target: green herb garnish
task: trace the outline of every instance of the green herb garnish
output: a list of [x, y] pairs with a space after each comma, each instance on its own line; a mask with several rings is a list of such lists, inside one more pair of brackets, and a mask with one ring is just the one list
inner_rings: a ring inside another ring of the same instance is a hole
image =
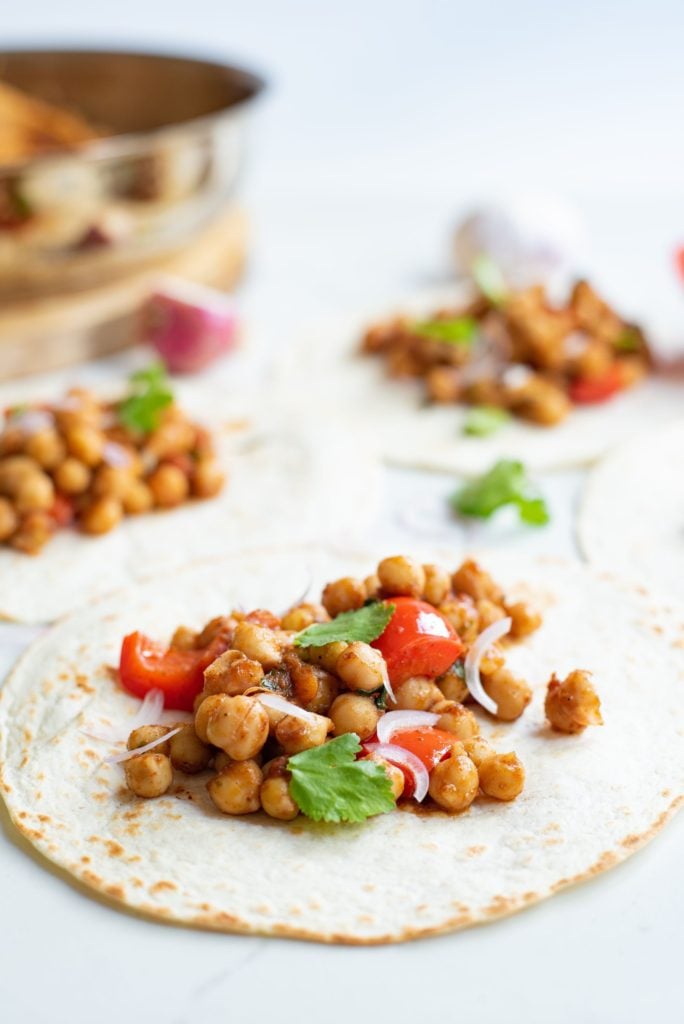
[[476, 285], [481, 293], [495, 306], [500, 306], [506, 301], [508, 290], [502, 272], [490, 257], [484, 254], [479, 254], [473, 261], [471, 267], [471, 273]]
[[468, 346], [474, 341], [477, 331], [476, 321], [470, 317], [462, 317], [453, 319], [438, 319], [414, 323], [411, 328], [412, 332], [422, 337], [456, 345]]
[[360, 822], [371, 816], [393, 810], [395, 803], [390, 780], [382, 764], [369, 760], [355, 760], [361, 749], [359, 738], [355, 733], [347, 733], [316, 747], [301, 752], [289, 758], [287, 768], [291, 772], [290, 793], [304, 815], [316, 821], [339, 822]]
[[133, 432], [146, 434], [156, 430], [159, 425], [161, 412], [173, 402], [173, 395], [165, 368], [162, 362], [157, 362], [133, 374], [130, 379], [131, 393], [117, 406], [117, 415], [122, 424]]
[[641, 339], [639, 330], [634, 327], [626, 326], [617, 338], [614, 343], [616, 349], [623, 352], [634, 352], [639, 351]]
[[451, 496], [450, 501], [454, 510], [462, 516], [484, 518], [488, 518], [497, 510], [507, 505], [517, 506], [521, 521], [529, 525], [538, 526], [545, 525], [549, 520], [550, 516], [544, 499], [535, 492], [528, 479], [523, 465], [520, 461], [506, 460], [499, 460], [491, 470], [475, 481], [467, 485]]
[[511, 420], [510, 414], [501, 407], [489, 405], [473, 406], [467, 413], [463, 426], [463, 433], [471, 436], [486, 437], [495, 433]]
[[343, 612], [330, 622], [315, 624], [298, 633], [294, 639], [294, 645], [304, 647], [319, 647], [338, 641], [358, 641], [369, 643], [383, 633], [395, 610], [395, 605], [375, 601], [357, 610]]

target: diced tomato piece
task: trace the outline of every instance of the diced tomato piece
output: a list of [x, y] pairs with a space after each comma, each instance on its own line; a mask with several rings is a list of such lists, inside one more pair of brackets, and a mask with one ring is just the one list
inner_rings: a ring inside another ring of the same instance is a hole
[[450, 753], [456, 739], [454, 734], [436, 727], [426, 726], [415, 729], [397, 731], [392, 736], [390, 742], [407, 750], [419, 758], [429, 772]]
[[680, 277], [684, 280], [684, 246], [676, 250], [675, 259], [676, 267]]
[[69, 525], [74, 521], [75, 513], [73, 502], [67, 496], [57, 493], [55, 499], [49, 513], [59, 527], [65, 527]]
[[220, 634], [205, 648], [197, 650], [182, 650], [166, 647], [137, 631], [125, 636], [121, 649], [119, 670], [121, 685], [129, 692], [142, 699], [150, 690], [158, 688], [164, 692], [164, 707], [179, 710], [192, 711], [195, 697], [203, 688], [203, 670], [228, 648], [228, 640]]
[[571, 382], [568, 389], [570, 400], [576, 404], [590, 404], [603, 402], [624, 388], [624, 383], [619, 363], [614, 363], [605, 374], [598, 377], [579, 377]]
[[397, 685], [413, 676], [425, 676], [435, 678], [448, 670], [464, 651], [463, 643], [447, 619], [428, 603], [409, 597], [395, 597], [384, 603], [395, 605], [395, 611], [384, 632], [372, 644], [384, 657], [392, 684]]

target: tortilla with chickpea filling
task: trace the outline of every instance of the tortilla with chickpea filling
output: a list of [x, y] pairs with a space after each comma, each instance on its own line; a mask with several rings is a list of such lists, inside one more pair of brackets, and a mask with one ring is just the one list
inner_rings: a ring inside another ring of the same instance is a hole
[[[403, 940], [459, 928], [518, 910], [614, 865], [655, 835], [684, 795], [682, 608], [661, 607], [642, 589], [628, 589], [577, 564], [512, 562], [421, 565], [405, 555], [383, 559], [311, 547], [248, 552], [114, 594], [67, 618], [33, 644], [0, 693], [0, 785], [13, 822], [38, 850], [92, 889], [126, 907], [168, 920], [220, 930], [295, 936], [328, 942], [373, 943]], [[296, 597], [303, 571], [314, 573], [308, 598]]]
[[[361, 531], [375, 513], [378, 470], [372, 457], [361, 451], [352, 436], [310, 431], [298, 418], [288, 417], [285, 430], [277, 410], [261, 410], [255, 396], [218, 393], [171, 381], [158, 363], [135, 373], [121, 395], [103, 397], [85, 388], [42, 387], [51, 397], [37, 399], [35, 388], [9, 383], [0, 390], [0, 419], [0, 618], [28, 622], [50, 621], [86, 600], [152, 574], [261, 541], [267, 530], [271, 542], [331, 536], [353, 513]], [[319, 485], [330, 464], [348, 464], [353, 458], [355, 470], [342, 490], [333, 494]]]

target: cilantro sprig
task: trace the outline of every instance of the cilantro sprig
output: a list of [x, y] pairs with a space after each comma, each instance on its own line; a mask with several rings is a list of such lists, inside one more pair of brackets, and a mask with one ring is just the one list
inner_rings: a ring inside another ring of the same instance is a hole
[[550, 518], [545, 499], [537, 493], [529, 481], [523, 463], [513, 460], [499, 460], [491, 470], [478, 479], [468, 484], [453, 494], [450, 499], [453, 509], [462, 516], [487, 519], [500, 508], [512, 504], [517, 507], [521, 521], [531, 526], [541, 526], [547, 524]]
[[475, 406], [468, 410], [463, 425], [463, 433], [470, 436], [486, 437], [495, 433], [511, 421], [511, 415], [502, 407], [488, 405]]
[[164, 364], [157, 362], [136, 372], [130, 377], [130, 394], [120, 402], [117, 408], [117, 415], [122, 424], [135, 433], [147, 434], [157, 429], [162, 411], [173, 402], [173, 394]]
[[360, 822], [371, 816], [392, 811], [395, 805], [391, 782], [382, 764], [371, 760], [355, 760], [361, 749], [359, 738], [355, 733], [347, 733], [314, 748], [303, 751], [289, 758], [287, 768], [291, 772], [290, 791], [293, 799], [305, 815], [315, 821], [338, 822]]
[[315, 624], [298, 633], [294, 639], [294, 645], [302, 647], [320, 647], [338, 641], [358, 641], [369, 643], [383, 633], [395, 610], [395, 605], [373, 602], [357, 610], [344, 612], [329, 622]]
[[477, 336], [477, 322], [471, 317], [465, 316], [451, 319], [436, 319], [414, 323], [411, 328], [412, 332], [422, 337], [448, 343], [453, 345], [470, 346]]

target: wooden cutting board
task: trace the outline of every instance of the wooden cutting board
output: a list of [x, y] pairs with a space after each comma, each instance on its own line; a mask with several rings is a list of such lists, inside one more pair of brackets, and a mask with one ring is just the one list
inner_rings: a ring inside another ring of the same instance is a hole
[[238, 281], [245, 263], [247, 230], [246, 219], [242, 211], [231, 209], [221, 216], [183, 251], [108, 285], [62, 297], [24, 300], [0, 308], [0, 380], [48, 370], [98, 357], [134, 344], [139, 340], [137, 311], [161, 274], [178, 276], [229, 291]]

